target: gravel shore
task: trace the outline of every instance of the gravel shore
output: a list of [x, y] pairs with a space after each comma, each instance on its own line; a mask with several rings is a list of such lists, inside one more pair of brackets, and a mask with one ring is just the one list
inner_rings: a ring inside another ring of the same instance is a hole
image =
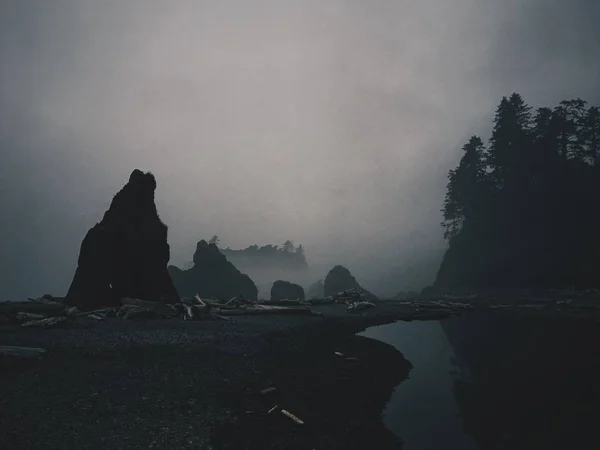
[[[270, 449], [401, 448], [400, 441], [381, 425], [379, 416], [394, 387], [407, 376], [411, 365], [399, 352], [386, 344], [353, 335], [370, 326], [395, 321], [399, 312], [399, 306], [390, 301], [360, 315], [350, 315], [339, 305], [321, 306], [322, 317], [276, 316], [236, 317], [229, 321], [196, 322], [176, 320], [127, 321], [118, 319], [79, 321], [64, 329], [25, 329], [0, 331], [0, 344], [41, 347], [48, 351], [40, 360], [0, 359], [0, 441], [3, 449], [200, 449], [251, 448]], [[298, 425], [280, 413], [281, 407], [303, 419], [304, 425]], [[263, 396], [259, 391], [271, 386], [277, 389]], [[336, 350], [352, 358], [348, 359], [335, 355]], [[267, 414], [274, 405], [279, 407]]]

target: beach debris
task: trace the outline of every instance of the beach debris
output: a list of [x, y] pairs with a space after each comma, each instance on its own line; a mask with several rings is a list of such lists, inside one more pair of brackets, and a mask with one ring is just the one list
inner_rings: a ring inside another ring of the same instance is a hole
[[545, 305], [539, 304], [525, 304], [521, 305], [518, 305], [519, 308], [530, 309], [542, 309], [546, 306]]
[[299, 425], [303, 425], [305, 423], [302, 420], [290, 412], [284, 409], [281, 409], [281, 413], [285, 416], [289, 418]]
[[31, 299], [27, 301], [16, 301], [0, 302], [0, 313], [14, 313], [23, 312], [43, 314], [49, 314], [61, 312], [65, 309], [65, 304], [44, 299], [38, 301], [38, 299]]
[[349, 304], [359, 302], [367, 302], [361, 291], [354, 289], [349, 289], [347, 290], [341, 291], [337, 293], [330, 297], [334, 303], [342, 303]]
[[27, 321], [20, 326], [24, 327], [50, 328], [56, 327], [65, 323], [68, 317], [60, 316], [55, 316], [57, 317], [52, 317], [44, 319]]
[[29, 358], [40, 357], [47, 351], [42, 348], [24, 347], [14, 346], [0, 345], [0, 356], [7, 356]]
[[16, 320], [25, 322], [27, 321], [40, 320], [45, 318], [47, 317], [42, 314], [31, 313], [23, 312], [19, 312], [15, 315]]
[[149, 309], [145, 309], [134, 305], [123, 305], [121, 308], [121, 317], [124, 317], [126, 319], [152, 319], [160, 317], [157, 312], [153, 310]]
[[308, 304], [295, 304], [298, 302], [283, 302], [291, 304], [286, 305], [262, 304], [253, 302], [245, 299], [241, 296], [232, 298], [228, 301], [213, 299], [203, 299], [196, 295], [192, 297], [182, 299], [179, 303], [170, 304], [125, 297], [120, 300], [121, 306], [109, 307], [86, 311], [82, 311], [75, 307], [54, 300], [54, 297], [48, 295], [37, 299], [30, 298], [26, 301], [16, 302], [0, 302], [0, 319], [4, 323], [21, 323], [23, 327], [33, 327], [52, 328], [65, 322], [66, 318], [75, 319], [84, 317], [98, 321], [114, 317], [129, 319], [156, 319], [177, 317], [186, 320], [230, 320], [229, 316], [246, 315], [261, 315], [282, 314], [321, 316], [321, 312], [313, 311]]
[[277, 300], [264, 300], [259, 303], [265, 305], [288, 306], [304, 306], [311, 305], [312, 301], [301, 300], [295, 299], [281, 299]]
[[272, 386], [267, 388], [266, 388], [260, 391], [260, 394], [264, 395], [270, 393], [275, 392], [276, 390], [276, 388]]
[[183, 315], [184, 320], [199, 320], [203, 318], [208, 314], [208, 310], [206, 306], [202, 306], [197, 304], [191, 305], [184, 305], [184, 317]]
[[374, 303], [366, 301], [359, 301], [357, 302], [352, 303], [347, 307], [346, 311], [349, 313], [354, 313], [358, 312], [372, 308], [376, 306]]
[[176, 311], [172, 305], [163, 303], [147, 301], [128, 297], [121, 298], [121, 304], [124, 305], [135, 306], [141, 309], [153, 311], [159, 315], [167, 316], [176, 314]]
[[73, 306], [74, 307], [67, 308], [63, 310], [63, 314], [67, 316], [74, 316], [80, 314], [82, 314], [80, 310], [77, 307]]
[[256, 304], [255, 305], [233, 309], [218, 309], [218, 314], [227, 316], [244, 315], [276, 314], [286, 314], [309, 315], [319, 315], [308, 307], [300, 306], [285, 306], [263, 305]]
[[366, 361], [363, 360], [355, 357], [345, 357], [344, 360], [350, 362], [356, 362], [364, 364], [367, 364]]

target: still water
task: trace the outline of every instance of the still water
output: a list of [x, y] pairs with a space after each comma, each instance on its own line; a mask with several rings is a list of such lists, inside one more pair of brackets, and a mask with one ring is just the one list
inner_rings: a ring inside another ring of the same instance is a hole
[[393, 346], [403, 353], [413, 366], [408, 379], [402, 382], [395, 390], [384, 412], [384, 425], [403, 440], [405, 450], [439, 449], [437, 448], [469, 450], [476, 449], [474, 442], [462, 429], [459, 409], [456, 403], [453, 388], [456, 379], [468, 380], [468, 368], [460, 364], [439, 322], [434, 320], [424, 322], [401, 322], [370, 328], [359, 335], [382, 341]]
[[368, 329], [361, 335], [388, 343], [403, 353], [413, 366], [408, 378], [397, 386], [384, 412], [384, 425], [404, 441], [406, 450], [438, 449], [525, 450], [595, 450], [599, 448], [598, 427], [600, 420], [600, 358], [597, 348], [600, 338], [600, 323], [594, 320], [576, 320], [557, 315], [551, 317], [512, 313], [480, 312], [440, 321], [397, 323]]

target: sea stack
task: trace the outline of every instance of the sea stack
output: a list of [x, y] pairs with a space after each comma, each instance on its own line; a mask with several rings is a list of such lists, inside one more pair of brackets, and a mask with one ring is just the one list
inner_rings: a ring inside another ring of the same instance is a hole
[[170, 248], [167, 242], [167, 227], [159, 218], [154, 199], [156, 181], [153, 175], [136, 169], [131, 174], [128, 182], [114, 197], [102, 220], [88, 231], [81, 245], [77, 269], [67, 295], [67, 301], [82, 310], [87, 310], [120, 305], [120, 298], [127, 297], [166, 303], [179, 302], [179, 296], [166, 269], [170, 258]]
[[197, 243], [193, 258], [194, 266], [186, 271], [174, 266], [169, 266], [168, 270], [180, 295], [185, 297], [197, 294], [201, 297], [228, 300], [233, 297], [241, 295], [247, 299], [256, 300], [258, 293], [257, 287], [249, 276], [239, 271], [219, 250], [216, 244], [209, 244], [204, 239]]
[[370, 301], [374, 301], [378, 300], [376, 296], [362, 287], [351, 273], [345, 266], [337, 265], [329, 271], [324, 281], [324, 296], [330, 296], [342, 291], [349, 290], [355, 290], [362, 293], [364, 298]]

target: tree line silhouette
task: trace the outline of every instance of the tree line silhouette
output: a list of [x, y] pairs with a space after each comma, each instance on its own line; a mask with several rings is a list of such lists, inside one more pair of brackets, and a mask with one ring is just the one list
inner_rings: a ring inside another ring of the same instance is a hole
[[600, 109], [580, 99], [564, 101], [554, 108], [542, 107], [532, 111], [519, 94], [514, 93], [509, 97], [503, 97], [496, 110], [492, 135], [487, 146], [479, 136], [472, 136], [463, 148], [464, 152], [457, 167], [449, 172], [447, 190], [442, 210], [444, 219], [442, 223], [449, 246], [437, 275], [436, 285], [452, 287], [589, 287], [599, 285], [600, 229], [599, 201], [600, 197]]
[[[235, 264], [241, 267], [249, 267], [272, 269], [301, 270], [307, 269], [308, 265], [303, 245], [294, 246], [292, 240], [287, 240], [281, 247], [277, 245], [267, 245], [261, 246], [255, 245], [251, 245], [243, 249], [220, 248], [220, 251]], [[220, 241], [218, 236], [213, 236], [209, 242], [218, 245]]]

